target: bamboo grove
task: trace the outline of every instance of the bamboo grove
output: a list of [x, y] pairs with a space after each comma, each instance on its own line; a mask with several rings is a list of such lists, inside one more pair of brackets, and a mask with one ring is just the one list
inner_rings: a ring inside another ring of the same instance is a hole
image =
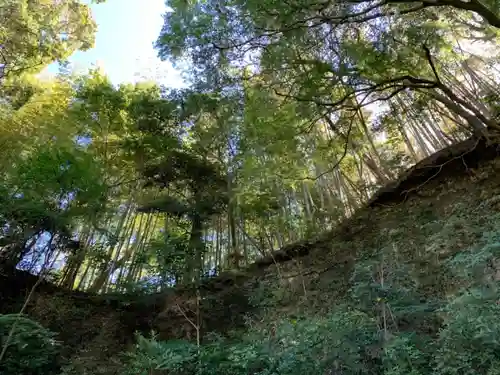
[[179, 283], [189, 283], [225, 270], [242, 267], [289, 243], [325, 232], [346, 218], [367, 201], [377, 188], [396, 178], [406, 168], [442, 148], [474, 135], [493, 135], [498, 131], [499, 5], [493, 1], [376, 1], [248, 0], [168, 1], [164, 27], [155, 46], [160, 56], [185, 66], [187, 88], [175, 90], [150, 82], [115, 85], [98, 68], [80, 76], [63, 68], [54, 79], [42, 79], [36, 75], [52, 61], [62, 61], [76, 50], [91, 47], [96, 27], [86, 6], [75, 0], [49, 1], [10, 0], [0, 7], [0, 46], [2, 74], [0, 84], [0, 174], [1, 268], [16, 267], [39, 273], [65, 287], [95, 292], [155, 291]]

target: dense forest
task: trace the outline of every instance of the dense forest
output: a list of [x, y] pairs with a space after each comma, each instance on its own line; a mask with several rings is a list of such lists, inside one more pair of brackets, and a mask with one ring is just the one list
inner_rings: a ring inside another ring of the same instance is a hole
[[[0, 373], [5, 374], [248, 374], [271, 375], [318, 374], [455, 375], [500, 373], [500, 297], [499, 284], [500, 218], [496, 206], [500, 192], [497, 161], [480, 162], [479, 148], [491, 151], [500, 141], [500, 3], [493, 0], [246, 0], [167, 0], [163, 26], [154, 47], [163, 61], [171, 61], [183, 74], [185, 86], [177, 90], [152, 82], [114, 84], [100, 68], [76, 74], [66, 61], [75, 51], [92, 48], [97, 28], [88, 4], [75, 0], [2, 0], [0, 12], [0, 275], [34, 275], [36, 282], [15, 314], [0, 300]], [[120, 347], [116, 367], [99, 364], [89, 369], [59, 351], [58, 331], [30, 313], [36, 288], [48, 284], [69, 295], [145, 297], [180, 290], [192, 290], [191, 310], [171, 303], [194, 331], [189, 336], [156, 338], [143, 331], [130, 338], [136, 346]], [[212, 280], [245, 277], [247, 313], [232, 311], [247, 321], [227, 330], [202, 326], [201, 314], [216, 316], [200, 289]], [[377, 192], [408, 176], [407, 169], [424, 161], [427, 173], [402, 192], [396, 206], [371, 207]], [[316, 286], [311, 274], [324, 275], [319, 266], [346, 260], [351, 259]], [[453, 180], [433, 180], [457, 162], [467, 171]], [[51, 79], [38, 74], [55, 61], [60, 71]], [[284, 259], [282, 249], [294, 249], [303, 246], [307, 250]], [[351, 228], [348, 240], [331, 237], [343, 227]], [[448, 149], [452, 156], [438, 163], [431, 156]], [[289, 276], [292, 263], [303, 279]], [[476, 152], [474, 167], [464, 156]], [[421, 208], [430, 199], [440, 208]]]

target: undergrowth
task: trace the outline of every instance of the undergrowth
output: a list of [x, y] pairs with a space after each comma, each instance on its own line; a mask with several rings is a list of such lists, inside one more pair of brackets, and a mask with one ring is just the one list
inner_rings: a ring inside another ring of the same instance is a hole
[[[333, 270], [330, 275], [343, 274], [343, 279], [333, 278], [326, 273], [316, 272], [317, 280], [310, 276], [306, 282], [296, 282], [300, 287], [292, 288], [285, 269], [262, 280], [251, 296], [252, 301], [259, 309], [261, 315], [248, 317], [247, 329], [225, 337], [207, 336], [199, 347], [186, 341], [164, 341], [138, 336], [136, 350], [128, 354], [128, 374], [210, 375], [215, 374], [247, 375], [370, 374], [399, 375], [437, 375], [500, 374], [500, 230], [500, 215], [496, 212], [495, 197], [477, 199], [472, 194], [460, 201], [426, 210], [417, 205], [407, 205], [391, 211], [393, 227], [387, 219], [375, 236], [335, 245], [338, 251], [347, 248], [362, 249], [355, 261]], [[337, 289], [344, 289], [341, 297]]]
[[210, 375], [214, 374], [229, 375], [292, 375], [341, 374], [432, 375], [497, 374], [500, 368], [500, 307], [497, 302], [499, 295], [497, 290], [488, 293], [476, 290], [461, 294], [436, 311], [444, 315], [441, 327], [433, 334], [384, 328], [384, 321], [379, 317], [348, 306], [337, 307], [336, 312], [322, 318], [311, 318], [300, 321], [281, 320], [271, 329], [251, 330], [237, 339], [212, 337], [198, 348], [195, 344], [182, 341], [162, 342], [138, 336], [137, 350], [129, 355], [130, 364], [127, 374], [134, 375], [162, 374], [185, 375]]
[[58, 359], [60, 343], [55, 340], [55, 334], [27, 317], [16, 314], [10, 314], [8, 315], [0, 315], [0, 351], [5, 351], [0, 362], [0, 374], [5, 375], [18, 375], [22, 374], [31, 375], [46, 375], [57, 374], [58, 368]]
[[[377, 219], [369, 218], [353, 223], [363, 229], [360, 235], [335, 239], [306, 258], [277, 265], [251, 281], [248, 296], [241, 289], [227, 294], [231, 301], [237, 293], [239, 299], [233, 303], [202, 303], [202, 315], [220, 323], [227, 316], [238, 316], [235, 305], [243, 311], [250, 311], [244, 303], [248, 302], [252, 308], [243, 328], [217, 336], [201, 326], [203, 336], [199, 347], [194, 340], [160, 341], [157, 336], [136, 335], [136, 347], [122, 356], [112, 371], [110, 363], [103, 363], [99, 355], [112, 339], [103, 334], [101, 347], [93, 341], [87, 344], [90, 353], [78, 354], [79, 360], [65, 367], [65, 374], [184, 375], [359, 375], [491, 375], [500, 374], [500, 221], [498, 187], [473, 185], [478, 190], [465, 192], [471, 185], [458, 186], [451, 180], [439, 187], [429, 199], [416, 198], [401, 205], [375, 212]], [[9, 347], [11, 361], [1, 363], [9, 369], [0, 368], [2, 374], [51, 374], [47, 361], [57, 348], [51, 333], [36, 325], [35, 336], [16, 336], [17, 346]], [[107, 328], [100, 328], [86, 315], [81, 317], [97, 330], [115, 332]], [[62, 313], [56, 306], [49, 306], [48, 311]], [[189, 323], [196, 324], [195, 315]], [[99, 358], [89, 365], [93, 357]]]
[[[133, 375], [148, 374], [202, 375], [221, 374], [233, 375], [246, 374], [263, 375], [354, 374], [421, 375], [498, 374], [500, 367], [500, 326], [499, 283], [493, 282], [486, 288], [467, 289], [445, 303], [424, 308], [418, 307], [413, 310], [405, 298], [400, 297], [408, 290], [388, 287], [383, 297], [374, 297], [374, 302], [369, 308], [357, 303], [357, 289], [353, 289], [353, 301], [351, 305], [336, 306], [330, 314], [324, 317], [313, 317], [298, 319], [282, 319], [271, 326], [250, 329], [234, 338], [208, 337], [200, 347], [185, 341], [162, 342], [138, 336], [137, 350], [129, 355], [130, 364], [127, 374]], [[418, 320], [420, 315], [432, 315], [441, 322], [432, 332], [416, 331], [398, 327], [398, 322], [411, 316]], [[380, 284], [375, 283], [374, 290], [379, 290]], [[408, 301], [414, 294], [409, 293]]]

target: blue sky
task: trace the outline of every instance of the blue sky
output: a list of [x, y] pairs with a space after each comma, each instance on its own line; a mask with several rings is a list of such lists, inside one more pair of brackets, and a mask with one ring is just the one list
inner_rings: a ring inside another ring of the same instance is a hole
[[[166, 10], [165, 0], [108, 0], [103, 4], [95, 4], [91, 5], [94, 18], [98, 25], [95, 48], [84, 52], [78, 51], [71, 56], [70, 61], [76, 71], [84, 72], [89, 68], [96, 65], [100, 66], [108, 75], [113, 83], [134, 82], [145, 79], [158, 81], [170, 87], [178, 87], [183, 84], [180, 74], [169, 63], [160, 61], [156, 55], [153, 44], [159, 35], [163, 22], [162, 16]], [[57, 72], [57, 64], [53, 64], [46, 69], [45, 74], [51, 74]]]

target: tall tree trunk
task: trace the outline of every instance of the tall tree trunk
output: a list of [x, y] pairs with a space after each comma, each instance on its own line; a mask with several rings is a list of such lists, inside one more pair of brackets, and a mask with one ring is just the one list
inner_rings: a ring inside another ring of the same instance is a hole
[[186, 265], [185, 272], [183, 280], [184, 283], [195, 282], [199, 281], [200, 274], [202, 270], [202, 257], [204, 246], [202, 238], [203, 232], [203, 222], [201, 216], [195, 212], [192, 216], [192, 224], [190, 236], [189, 245], [190, 252]]
[[123, 239], [123, 233], [127, 228], [127, 226], [132, 207], [132, 197], [131, 195], [127, 203], [127, 207], [124, 212], [120, 217], [117, 228], [115, 233], [115, 237], [119, 243], [113, 243], [108, 249], [107, 254], [105, 260], [101, 264], [98, 276], [94, 280], [89, 292], [96, 293], [100, 290], [106, 281], [108, 276], [109, 276], [108, 271], [113, 254], [116, 247]]

